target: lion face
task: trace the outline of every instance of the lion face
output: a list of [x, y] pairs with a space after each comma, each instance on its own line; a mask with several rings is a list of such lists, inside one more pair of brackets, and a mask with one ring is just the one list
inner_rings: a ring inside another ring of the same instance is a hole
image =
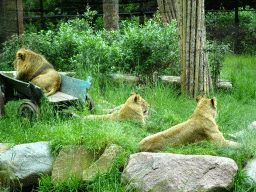
[[26, 55], [25, 50], [26, 49], [20, 49], [16, 54], [15, 61], [14, 59], [13, 64], [15, 68], [16, 69], [23, 66], [23, 64], [25, 60]]
[[130, 94], [130, 98], [127, 100], [130, 104], [130, 101], [132, 101], [139, 105], [139, 107], [140, 105], [143, 112], [143, 114], [149, 113], [148, 112], [150, 106], [140, 95], [133, 92], [131, 92]]
[[17, 68], [17, 57], [13, 62], [13, 64], [16, 70]]
[[143, 113], [143, 115], [148, 115], [148, 113], [150, 105], [141, 97], [139, 103], [137, 103], [141, 106]]

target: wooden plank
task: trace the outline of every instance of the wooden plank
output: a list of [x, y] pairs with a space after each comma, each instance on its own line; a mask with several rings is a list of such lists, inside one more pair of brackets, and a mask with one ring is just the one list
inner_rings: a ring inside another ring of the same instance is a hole
[[56, 103], [70, 101], [74, 101], [78, 100], [78, 98], [64, 93], [62, 92], [57, 92], [52, 95], [48, 97], [49, 101], [49, 102]]
[[30, 82], [28, 83], [14, 79], [10, 77], [3, 73], [0, 73], [0, 80], [5, 86], [5, 90], [6, 98], [14, 96], [14, 90], [21, 94], [27, 98], [31, 99], [32, 101], [38, 103], [43, 96], [44, 94], [43, 90], [39, 87]]
[[82, 101], [85, 101], [86, 99], [86, 95], [88, 90], [90, 89], [91, 85], [91, 77], [89, 76], [86, 81], [77, 79], [60, 74], [61, 78], [61, 83], [60, 92], [67, 93], [65, 94], [71, 95], [78, 98]]

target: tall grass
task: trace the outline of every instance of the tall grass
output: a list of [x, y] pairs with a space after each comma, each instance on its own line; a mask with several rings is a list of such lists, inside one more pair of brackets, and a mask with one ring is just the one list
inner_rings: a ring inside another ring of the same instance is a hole
[[[51, 183], [51, 179], [48, 177], [41, 179], [38, 191], [102, 191], [106, 190], [113, 191], [126, 191], [126, 188], [120, 184], [121, 173], [119, 170], [124, 164], [126, 159], [130, 154], [138, 152], [138, 144], [140, 140], [149, 135], [157, 132], [165, 130], [179, 123], [186, 121], [196, 108], [196, 103], [194, 99], [180, 94], [180, 90], [161, 82], [147, 83], [142, 89], [135, 83], [130, 83], [114, 80], [105, 75], [100, 75], [88, 69], [77, 71], [76, 78], [82, 79], [86, 79], [89, 74], [93, 77], [92, 86], [89, 92], [93, 99], [96, 105], [96, 114], [104, 114], [103, 109], [108, 108], [112, 108], [124, 103], [129, 96], [130, 92], [138, 92], [151, 106], [150, 117], [143, 126], [136, 122], [130, 121], [126, 122], [99, 120], [87, 120], [81, 123], [81, 118], [73, 118], [57, 112], [55, 116], [52, 107], [46, 104], [42, 105], [42, 118], [34, 122], [21, 122], [17, 117], [17, 110], [22, 101], [8, 102], [6, 108], [7, 116], [1, 117], [0, 138], [1, 143], [12, 143], [17, 144], [41, 141], [51, 141], [52, 152], [56, 155], [63, 146], [72, 144], [79, 145], [86, 145], [88, 149], [99, 153], [103, 151], [107, 144], [112, 143], [122, 146], [124, 150], [118, 157], [111, 172], [107, 174], [99, 175], [90, 183], [85, 184], [76, 178], [74, 184], [66, 183], [57, 186]], [[255, 120], [256, 109], [255, 86], [256, 76], [252, 73], [256, 71], [255, 58], [246, 55], [238, 56], [231, 55], [226, 57], [220, 78], [229, 80], [233, 83], [233, 87], [232, 91], [221, 91], [211, 94], [217, 98], [218, 106], [218, 117], [216, 120], [220, 130], [225, 133], [233, 133], [245, 129], [249, 124]], [[161, 152], [188, 154], [212, 155], [229, 157], [235, 160], [239, 167], [239, 171], [234, 182], [234, 186], [231, 191], [255, 191], [256, 189], [244, 183], [246, 177], [242, 170], [244, 163], [255, 156], [256, 146], [251, 144], [256, 142], [256, 138], [255, 133], [251, 132], [239, 138], [241, 145], [238, 149], [205, 142], [198, 144], [183, 145], [178, 147], [171, 147]], [[85, 107], [83, 111], [74, 111], [81, 116], [88, 115], [89, 111]]]

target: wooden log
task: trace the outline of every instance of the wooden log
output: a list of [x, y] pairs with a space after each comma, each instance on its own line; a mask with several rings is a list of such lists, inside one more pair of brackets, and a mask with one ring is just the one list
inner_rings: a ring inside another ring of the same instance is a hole
[[109, 31], [114, 30], [118, 30], [119, 26], [118, 24], [119, 18], [119, 7], [118, 0], [103, 0], [103, 12], [104, 28]]
[[191, 44], [190, 46], [191, 40], [191, 35], [190, 37], [191, 31], [190, 32], [191, 26], [191, 10], [192, 12], [191, 8], [190, 3], [191, 5], [191, 0], [188, 0], [187, 3], [187, 19], [186, 28], [187, 32], [186, 41], [186, 71], [187, 69], [186, 78], [186, 91], [189, 92], [190, 83], [190, 79], [189, 76], [191, 72], [189, 71], [191, 70], [190, 67], [190, 52]]
[[[179, 76], [168, 76], [164, 75], [162, 76], [158, 76], [157, 80], [158, 79], [162, 80], [165, 83], [172, 83], [181, 85], [182, 81], [181, 77]], [[139, 82], [140, 78], [135, 76], [133, 76], [122, 74], [111, 74], [111, 77], [114, 77], [112, 78], [118, 80], [120, 79], [129, 82]], [[228, 89], [232, 89], [232, 84], [227, 80], [219, 79], [217, 85], [219, 88]]]
[[188, 79], [189, 83], [188, 94], [189, 92], [192, 96], [194, 93], [194, 84], [195, 72], [194, 74], [195, 66], [195, 45], [196, 37], [195, 39], [196, 29], [196, 15], [197, 17], [196, 8], [196, 1], [198, 0], [191, 0], [191, 4], [187, 6], [191, 7], [192, 4], [192, 6], [190, 15], [191, 19], [191, 26], [187, 26], [188, 28], [191, 27], [190, 42], [190, 48], [189, 53], [188, 53], [190, 57], [189, 64], [189, 77]]
[[[198, 94], [199, 86], [199, 80], [200, 76], [199, 75], [200, 68], [201, 64], [200, 66], [201, 46], [201, 36], [202, 38], [201, 31], [201, 26], [202, 28], [201, 21], [202, 16], [201, 12], [202, 10], [200, 5], [197, 9], [197, 16], [196, 20], [197, 26], [196, 43], [196, 47], [195, 62], [195, 79], [194, 92], [194, 96], [195, 98]], [[201, 3], [200, 0], [199, 0], [199, 4]]]

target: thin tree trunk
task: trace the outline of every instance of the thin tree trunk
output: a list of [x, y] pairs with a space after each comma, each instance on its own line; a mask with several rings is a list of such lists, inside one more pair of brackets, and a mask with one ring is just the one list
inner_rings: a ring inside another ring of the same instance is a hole
[[119, 13], [119, 9], [118, 0], [103, 0], [103, 12], [104, 28], [109, 31], [112, 30], [118, 30]]
[[177, 11], [176, 0], [157, 0], [160, 13], [162, 17], [163, 22], [167, 22], [168, 23], [173, 22], [171, 21], [177, 19]]
[[[171, 13], [176, 11], [176, 18], [178, 22], [179, 34], [179, 41], [181, 64], [181, 93], [187, 93], [195, 98], [198, 95], [208, 95], [209, 91], [212, 87], [212, 81], [210, 75], [210, 71], [208, 62], [208, 58], [206, 44], [205, 12], [204, 11], [204, 0], [176, 0], [178, 1], [170, 0], [158, 0], [162, 2], [169, 3], [168, 5], [172, 5], [173, 8], [169, 8], [170, 12], [169, 15], [175, 15]], [[167, 9], [165, 13], [168, 13]], [[168, 19], [166, 19], [168, 23]], [[161, 16], [164, 17], [164, 15]]]

